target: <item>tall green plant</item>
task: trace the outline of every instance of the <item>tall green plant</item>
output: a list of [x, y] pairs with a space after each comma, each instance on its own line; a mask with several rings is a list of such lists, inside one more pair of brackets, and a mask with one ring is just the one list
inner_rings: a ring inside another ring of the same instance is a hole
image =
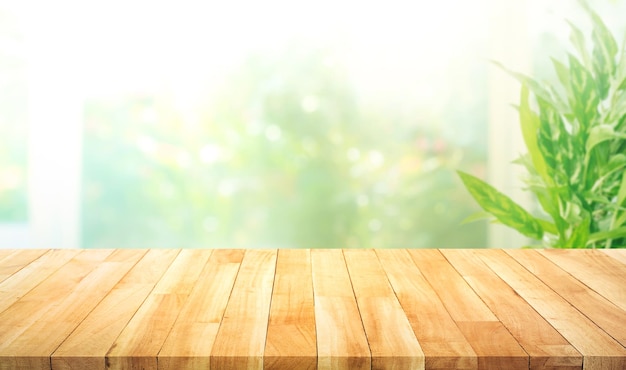
[[538, 81], [530, 77], [504, 69], [521, 82], [521, 95], [518, 109], [522, 133], [528, 152], [515, 162], [527, 168], [528, 176], [525, 180], [528, 189], [534, 193], [546, 217], [536, 217], [487, 183], [469, 174], [459, 171], [460, 177], [473, 197], [496, 221], [513, 228], [526, 236], [542, 241], [544, 246], [562, 248], [626, 247], [626, 43], [619, 49], [614, 37], [598, 15], [585, 2], [580, 1], [592, 21], [591, 47], [587, 47], [588, 40], [580, 29], [570, 21], [572, 41], [576, 54], [568, 53], [567, 62], [552, 60], [560, 84], [554, 85]]

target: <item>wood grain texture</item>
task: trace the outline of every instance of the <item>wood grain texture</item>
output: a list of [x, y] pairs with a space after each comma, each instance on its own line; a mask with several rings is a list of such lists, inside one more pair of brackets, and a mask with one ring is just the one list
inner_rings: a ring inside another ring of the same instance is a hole
[[571, 304], [592, 321], [624, 346], [626, 347], [626, 331], [622, 328], [626, 322], [626, 312], [569, 274], [565, 272], [542, 255], [538, 253], [518, 253], [518, 251], [508, 251], [510, 255], [533, 272], [533, 274]]
[[626, 270], [626, 265], [597, 250], [542, 250], [541, 253], [563, 269], [622, 309], [626, 310]]
[[317, 369], [317, 355], [313, 285], [311, 275], [311, 269], [310, 250], [291, 250], [279, 249], [275, 275], [264, 360], [264, 369]]
[[118, 267], [104, 264], [105, 259], [114, 251], [105, 250], [94, 253], [84, 251], [74, 255], [64, 268], [58, 270], [42, 283], [22, 297], [0, 315], [0, 364], [8, 361], [12, 369], [49, 369], [51, 354], [74, 326], [72, 315], [79, 315], [76, 319], [81, 321], [81, 316], [89, 312], [89, 304], [94, 300], [98, 302], [101, 291], [92, 292], [99, 284], [104, 283], [107, 272]]
[[39, 249], [40, 250], [9, 251], [11, 250], [0, 250], [0, 252], [5, 252], [0, 257], [0, 282], [4, 281], [4, 280], [47, 252], [47, 250], [43, 250]]
[[462, 276], [530, 356], [530, 369], [580, 369], [582, 365], [582, 355], [577, 351], [546, 321], [524, 300], [509, 286], [484, 264], [473, 250], [442, 250], [443, 255]]
[[436, 291], [442, 302], [477, 355], [479, 369], [500, 369], [504, 367], [511, 369], [529, 369], [529, 356], [480, 298], [438, 250], [411, 250], [410, 254], [414, 262], [430, 284]]
[[602, 249], [601, 251], [604, 253], [626, 265], [626, 249]]
[[577, 369], [626, 369], [626, 319], [621, 290], [626, 274], [622, 251], [470, 250], [117, 250], [6, 250], [0, 256], [0, 369], [262, 369]]
[[175, 251], [161, 250], [161, 253], [179, 252], [167, 270], [143, 303], [115, 341], [106, 356], [107, 368], [116, 369], [151, 369], [156, 370], [158, 365], [157, 356], [171, 329], [193, 285], [198, 278], [210, 254], [200, 250], [189, 250]]
[[345, 250], [344, 255], [352, 283], [354, 292], [372, 356], [372, 368], [379, 369], [423, 369], [425, 361], [423, 352], [417, 340], [407, 317], [398, 301], [374, 250]]
[[157, 283], [177, 255], [178, 251], [146, 250], [130, 250], [131, 254], [135, 254], [141, 258], [132, 268], [113, 288], [94, 309], [76, 328], [52, 355], [51, 363], [54, 370], [72, 370], [87, 369], [102, 370], [106, 369], [105, 356], [117, 338]]
[[[110, 291], [113, 287], [132, 267], [144, 253], [128, 253], [128, 251], [114, 251], [111, 256], [100, 263], [77, 285], [69, 295], [55, 307], [50, 309], [45, 315], [21, 334], [20, 338], [13, 342], [10, 350], [25, 356], [37, 353], [46, 358], [47, 364], [52, 354], [67, 338], [76, 328], [75, 322], [81, 322], [91, 311]], [[117, 261], [113, 258], [118, 254], [124, 255], [124, 259]]]
[[[522, 266], [512, 257], [503, 251], [476, 251], [482, 260], [508, 284], [558, 331], [569, 342], [583, 355], [583, 365], [585, 369], [622, 369], [626, 367], [626, 349], [569, 303], [529, 271], [530, 266]], [[537, 253], [530, 250], [524, 252]]]
[[10, 276], [0, 283], [0, 312], [4, 311], [26, 294], [36, 287], [61, 267], [68, 262], [80, 252], [76, 250], [51, 250]]
[[318, 356], [318, 369], [371, 369], [371, 354], [361, 319], [342, 251], [338, 250], [311, 250], [313, 284], [314, 288], [315, 310]]
[[395, 293], [413, 329], [415, 335], [425, 355], [425, 368], [430, 369], [477, 369], [477, 356], [464, 336], [441, 302], [437, 294], [423, 276], [406, 250], [377, 250], [376, 252], [387, 275]]
[[498, 321], [496, 317], [483, 302], [478, 296], [438, 250], [410, 250], [409, 252], [414, 262], [419, 269], [430, 284], [436, 291], [444, 305], [452, 317], [457, 322], [465, 322], [476, 321], [481, 322]]
[[18, 254], [22, 252], [20, 250], [10, 249], [0, 249], [0, 261], [6, 257], [12, 254]]
[[263, 369], [263, 359], [269, 316], [270, 306], [277, 254], [277, 250], [247, 250], [244, 257], [212, 349], [211, 358], [211, 368], [218, 369]]
[[244, 250], [214, 250], [211, 256], [166, 340], [158, 356], [159, 369], [183, 370], [188, 369], [210, 369], [210, 356], [228, 301], [244, 255]]

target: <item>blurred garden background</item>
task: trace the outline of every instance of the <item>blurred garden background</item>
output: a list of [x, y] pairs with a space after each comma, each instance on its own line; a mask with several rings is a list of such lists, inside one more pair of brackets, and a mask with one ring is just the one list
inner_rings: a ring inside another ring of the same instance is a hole
[[[490, 0], [469, 2], [450, 0], [418, 4], [408, 1], [365, 2], [307, 1], [156, 2], [140, 1], [78, 2], [66, 1], [37, 10], [28, 2], [2, 0], [0, 4], [0, 223], [11, 225], [28, 224], [34, 213], [29, 195], [32, 182], [30, 144], [49, 141], [50, 155], [64, 147], [64, 135], [33, 139], [40, 131], [33, 129], [33, 89], [39, 86], [33, 70], [56, 74], [54, 88], [46, 90], [50, 99], [71, 99], [79, 121], [75, 171], [79, 186], [76, 192], [78, 245], [87, 248], [157, 247], [382, 248], [474, 248], [487, 246], [487, 223], [460, 223], [479, 209], [454, 173], [457, 168], [486, 178], [489, 156], [499, 156], [489, 146], [489, 96]], [[566, 19], [585, 19], [575, 1], [528, 1], [525, 23], [533, 75], [553, 79], [549, 56], [563, 56], [569, 35]], [[590, 2], [620, 36], [626, 24], [624, 1], [599, 0]], [[55, 175], [53, 163], [44, 178], [53, 189], [63, 189], [67, 177]], [[46, 128], [56, 126], [53, 107], [48, 116], [43, 112]], [[63, 40], [41, 35], [60, 27]], [[517, 122], [497, 122], [515, 131]]]

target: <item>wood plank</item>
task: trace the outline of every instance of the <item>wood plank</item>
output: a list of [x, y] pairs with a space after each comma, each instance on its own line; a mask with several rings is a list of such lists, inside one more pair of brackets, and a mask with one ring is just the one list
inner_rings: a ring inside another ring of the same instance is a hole
[[413, 262], [407, 251], [402, 249], [381, 249], [376, 252], [394, 291], [413, 329], [415, 335], [425, 355], [425, 369], [476, 369], [478, 365], [476, 354], [441, 302], [438, 296]]
[[285, 368], [332, 369], [409, 368], [446, 369], [459, 368], [626, 369], [626, 311], [620, 305], [619, 285], [611, 282], [626, 280], [626, 266], [620, 258], [625, 251], [445, 250], [183, 250], [154, 250], [82, 250], [8, 251], [0, 256], [0, 315], [0, 369], [108, 369]]
[[4, 311], [38, 285], [79, 253], [79, 250], [50, 250], [38, 259], [16, 272], [0, 283], [0, 312]]
[[181, 311], [158, 356], [158, 366], [159, 370], [209, 369], [211, 352], [237, 275], [244, 255], [244, 250], [214, 250], [209, 260], [201, 274], [194, 288]]
[[114, 260], [117, 254], [125, 255], [122, 261], [111, 261], [109, 257], [94, 267], [90, 273], [56, 306], [48, 311], [45, 316], [35, 322], [6, 348], [15, 355], [26, 357], [41, 357], [46, 364], [45, 368], [49, 368], [51, 355], [76, 327], [89, 313], [110, 291], [113, 287], [134, 265], [145, 252], [131, 254], [126, 251], [113, 251], [111, 256]]
[[280, 249], [278, 254], [271, 305], [264, 360], [264, 369], [317, 369], [317, 348], [316, 343], [313, 286], [311, 275], [310, 250], [296, 250]]
[[16, 251], [4, 250], [7, 252], [4, 256], [0, 257], [0, 283], [24, 267], [47, 252], [49, 250], [37, 249], [29, 249], [27, 250], [14, 250]]
[[323, 250], [311, 250], [311, 260], [313, 287], [315, 303], [316, 337], [318, 352], [318, 369], [371, 369], [371, 355], [364, 329], [361, 319], [342, 251], [338, 250]]
[[18, 253], [23, 250], [13, 249], [0, 249], [0, 260], [1, 260], [10, 255], [16, 253]]
[[[19, 323], [19, 327], [24, 329], [35, 321], [55, 304], [59, 302], [66, 295], [70, 293], [75, 285], [88, 274], [93, 264], [85, 263], [84, 256], [90, 256], [85, 251], [64, 249], [66, 250], [52, 250], [7, 279], [0, 284], [0, 306], [2, 310], [0, 324], [9, 326]], [[111, 251], [102, 251], [97, 254], [102, 262]], [[27, 308], [30, 313], [26, 314], [13, 307], [17, 305]], [[7, 333], [4, 337], [0, 331], [0, 338], [6, 344], [9, 340]], [[47, 303], [46, 307], [37, 307], [41, 303]], [[92, 261], [95, 256], [91, 256]]]
[[546, 321], [524, 300], [508, 285], [486, 266], [473, 250], [466, 249], [462, 250], [442, 250], [443, 255], [462, 276], [513, 336], [530, 356], [530, 369], [580, 369], [582, 365], [582, 355], [577, 351]]
[[540, 250], [542, 254], [563, 269], [622, 309], [626, 310], [626, 270], [626, 265], [597, 250], [590, 249], [588, 250]]
[[372, 356], [372, 368], [388, 369], [397, 368], [423, 369], [425, 365], [424, 354], [417, 340], [407, 317], [398, 301], [374, 250], [344, 250], [344, 256], [350, 277]]
[[626, 322], [626, 312], [618, 307], [608, 300], [591, 289], [547, 259], [544, 255], [535, 252], [519, 253], [520, 251], [513, 250], [506, 252], [509, 254], [562, 297], [565, 299], [596, 324], [624, 346], [626, 347], [626, 329], [623, 327]]
[[314, 283], [314, 296], [339, 297], [354, 298], [354, 294], [342, 251], [335, 249], [315, 249], [311, 250], [312, 266], [312, 275]]
[[[478, 356], [478, 369], [498, 369], [502, 368], [517, 369], [529, 369], [529, 356], [466, 282], [438, 250], [410, 250], [409, 252], [413, 260], [429, 283], [435, 290], [453, 319]], [[495, 342], [493, 338], [499, 339]]]
[[[66, 327], [73, 325], [62, 322], [73, 319], [71, 314], [87, 314], [90, 307], [74, 307], [72, 299], [81, 299], [77, 293], [86, 294], [97, 286], [103, 279], [105, 273], [115, 271], [111, 266], [106, 266], [99, 270], [95, 270], [114, 251], [110, 250], [95, 251], [83, 251], [75, 255], [63, 268], [58, 270], [0, 314], [0, 368], [23, 369], [50, 369], [50, 356], [55, 348], [68, 333], [62, 332], [57, 334], [57, 326]], [[101, 291], [97, 291], [90, 299], [97, 299]], [[47, 329], [48, 325], [55, 326], [52, 331]], [[80, 303], [88, 304], [83, 299]], [[66, 314], [66, 309], [70, 314]]]
[[602, 249], [601, 251], [606, 254], [615, 259], [626, 265], [626, 249]]
[[479, 321], [484, 322], [492, 321], [497, 322], [498, 320], [495, 316], [476, 294], [467, 283], [449, 263], [438, 250], [410, 250], [409, 252], [414, 262], [427, 280], [435, 290], [446, 308], [452, 317], [457, 322]]
[[211, 358], [211, 368], [226, 369], [244, 368], [249, 369], [262, 369], [272, 290], [276, 265], [277, 250], [247, 250], [244, 257], [212, 349]]
[[193, 249], [187, 249], [180, 252], [136, 313], [117, 338], [106, 356], [107, 368], [116, 369], [157, 369], [157, 357], [188, 295], [191, 288], [199, 276], [210, 255], [210, 251]]
[[51, 363], [54, 370], [74, 370], [87, 369], [102, 370], [106, 369], [105, 358], [107, 353], [116, 339], [167, 269], [178, 254], [176, 250], [154, 250], [138, 250], [129, 252], [141, 255], [141, 259], [129, 271], [59, 347], [52, 355]]
[[542, 282], [512, 257], [501, 250], [478, 251], [474, 252], [499, 276], [510, 286], [556, 329], [570, 343], [583, 355], [583, 369], [622, 369], [626, 367], [626, 350], [622, 346], [565, 300]]

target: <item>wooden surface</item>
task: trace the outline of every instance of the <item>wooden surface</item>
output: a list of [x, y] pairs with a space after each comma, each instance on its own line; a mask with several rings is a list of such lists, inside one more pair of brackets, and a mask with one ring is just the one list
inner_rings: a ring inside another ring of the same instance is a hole
[[626, 369], [626, 254], [622, 251], [576, 250], [221, 250], [46, 250], [0, 251], [0, 369], [428, 369]]

